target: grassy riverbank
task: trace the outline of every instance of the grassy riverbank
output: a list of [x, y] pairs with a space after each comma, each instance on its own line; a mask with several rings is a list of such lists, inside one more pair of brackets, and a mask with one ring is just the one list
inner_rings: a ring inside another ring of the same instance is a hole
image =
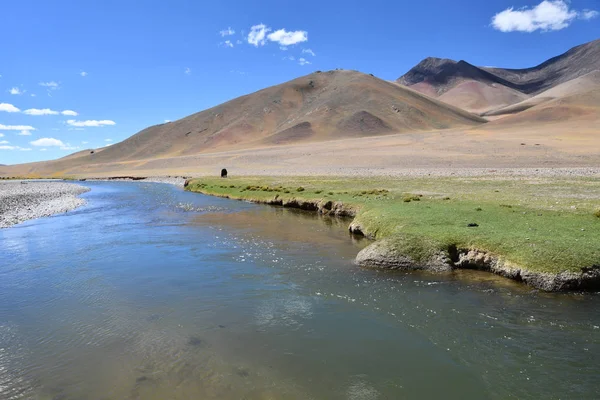
[[292, 199], [311, 203], [338, 202], [356, 211], [355, 223], [366, 234], [376, 239], [392, 238], [403, 247], [402, 251], [414, 259], [419, 260], [449, 246], [486, 251], [528, 271], [555, 274], [565, 271], [574, 272], [600, 264], [600, 219], [597, 215], [600, 196], [600, 182], [594, 179], [582, 178], [539, 178], [533, 179], [492, 177], [484, 178], [399, 178], [345, 179], [341, 177], [329, 178], [284, 178], [244, 177], [227, 179], [205, 178], [193, 180], [187, 188], [192, 191], [250, 201], [271, 202], [275, 199], [284, 203]]

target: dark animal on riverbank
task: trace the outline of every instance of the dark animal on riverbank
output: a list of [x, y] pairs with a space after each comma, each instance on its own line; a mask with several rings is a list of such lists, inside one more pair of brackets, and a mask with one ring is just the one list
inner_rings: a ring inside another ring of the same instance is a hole
[[184, 183], [184, 187], [187, 187], [189, 185], [190, 181], [190, 179], [186, 179]]
[[226, 178], [227, 176], [227, 171], [226, 169], [222, 169], [221, 172], [221, 178]]

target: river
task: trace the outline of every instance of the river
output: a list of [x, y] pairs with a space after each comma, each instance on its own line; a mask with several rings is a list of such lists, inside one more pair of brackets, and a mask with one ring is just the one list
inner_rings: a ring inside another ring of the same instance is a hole
[[170, 185], [139, 182], [85, 182], [92, 190], [83, 195], [88, 204], [67, 214], [34, 220], [0, 231], [0, 399], [353, 399], [600, 399], [600, 294], [546, 294], [486, 273], [470, 271], [447, 275], [366, 270], [355, 266], [352, 259], [367, 243], [347, 234], [348, 221], [320, 217], [310, 213], [210, 197], [186, 192]]

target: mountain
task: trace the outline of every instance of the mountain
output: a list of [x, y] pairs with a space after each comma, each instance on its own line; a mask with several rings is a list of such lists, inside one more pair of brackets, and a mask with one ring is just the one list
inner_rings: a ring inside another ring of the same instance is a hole
[[521, 102], [544, 91], [563, 83], [600, 69], [600, 39], [576, 47], [535, 67], [523, 69], [508, 69], [488, 67], [478, 67], [461, 60], [457, 62], [450, 59], [426, 58], [397, 80], [401, 84], [455, 106], [481, 114]]
[[109, 147], [98, 153], [85, 155], [97, 162], [106, 162], [190, 155], [217, 150], [330, 140], [470, 126], [486, 122], [479, 117], [406, 88], [356, 71], [337, 70], [326, 72], [318, 72], [232, 100], [212, 108], [169, 123], [149, 127], [121, 142]]
[[536, 95], [557, 85], [579, 77], [595, 70], [600, 70], [600, 39], [574, 47], [563, 54], [550, 59], [535, 67], [523, 69], [505, 69], [499, 68], [483, 67], [484, 70], [492, 74], [513, 84], [515, 88], [524, 93]]
[[[554, 129], [565, 127], [564, 131], [571, 131], [574, 138], [584, 130], [593, 130], [597, 132], [600, 125], [600, 71], [596, 71], [584, 76], [557, 86], [534, 97], [525, 102], [519, 103], [508, 108], [496, 112], [503, 112], [508, 115], [487, 124], [490, 129], [519, 126], [525, 126], [530, 129], [535, 128], [541, 131], [547, 131], [549, 125]], [[508, 111], [514, 111], [515, 107], [517, 111], [509, 114]]]
[[600, 69], [587, 74], [560, 84], [548, 90], [521, 102], [517, 103], [485, 113], [484, 116], [496, 116], [514, 114], [556, 99], [569, 97], [574, 95], [583, 94], [590, 91], [600, 91]]
[[117, 170], [125, 164], [140, 166], [149, 161], [233, 150], [328, 141], [333, 140], [476, 126], [486, 122], [483, 118], [424, 95], [406, 87], [355, 71], [336, 70], [325, 72], [317, 72], [243, 96], [176, 121], [149, 127], [121, 142], [101, 149], [80, 151], [54, 161], [26, 164], [14, 168], [24, 174], [86, 173], [95, 170]]

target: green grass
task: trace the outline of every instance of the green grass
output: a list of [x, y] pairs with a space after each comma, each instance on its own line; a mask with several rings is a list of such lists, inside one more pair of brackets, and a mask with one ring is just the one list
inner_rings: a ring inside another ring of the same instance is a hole
[[[532, 271], [555, 273], [562, 271], [578, 271], [582, 268], [600, 264], [600, 211], [597, 206], [600, 195], [600, 181], [587, 178], [504, 179], [500, 178], [387, 178], [352, 179], [344, 178], [245, 177], [227, 179], [227, 186], [220, 178], [203, 178], [192, 181], [187, 190], [251, 201], [268, 201], [276, 196], [280, 199], [323, 200], [339, 201], [358, 210], [356, 220], [366, 232], [377, 238], [397, 238], [408, 253], [417, 259], [437, 249], [447, 249], [451, 244], [461, 248], [475, 248], [493, 253], [519, 266]], [[479, 226], [468, 227], [473, 223]]]

